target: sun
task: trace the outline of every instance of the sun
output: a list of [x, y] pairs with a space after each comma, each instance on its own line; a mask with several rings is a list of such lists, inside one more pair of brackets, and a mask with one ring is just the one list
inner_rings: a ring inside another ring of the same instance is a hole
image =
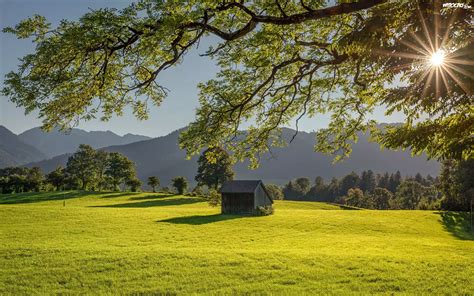
[[444, 64], [445, 56], [445, 52], [442, 50], [437, 50], [437, 51], [431, 54], [430, 61], [431, 65], [435, 66], [436, 67], [441, 66]]

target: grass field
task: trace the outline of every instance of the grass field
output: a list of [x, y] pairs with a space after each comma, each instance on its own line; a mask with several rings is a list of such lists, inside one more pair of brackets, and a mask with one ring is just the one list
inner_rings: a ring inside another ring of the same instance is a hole
[[274, 216], [261, 217], [221, 216], [218, 209], [208, 207], [206, 203], [197, 198], [146, 193], [116, 193], [92, 194], [75, 192], [0, 195], [0, 294], [50, 294], [54, 293], [75, 294], [238, 294], [360, 294], [377, 293], [474, 295], [474, 235], [465, 229], [465, 216], [455, 213], [441, 213], [426, 211], [388, 211], [350, 210], [327, 204], [283, 201], [276, 202]]

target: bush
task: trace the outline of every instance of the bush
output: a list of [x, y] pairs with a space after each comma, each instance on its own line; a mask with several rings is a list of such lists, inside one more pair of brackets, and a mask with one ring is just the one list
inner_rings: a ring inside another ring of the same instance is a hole
[[222, 198], [220, 193], [213, 189], [212, 188], [209, 192], [209, 197], [208, 195], [207, 200], [210, 206], [215, 207], [221, 204]]
[[261, 206], [257, 207], [257, 215], [262, 216], [266, 216], [274, 214], [274, 209], [271, 205], [269, 206]]
[[265, 187], [266, 190], [270, 196], [273, 200], [283, 200], [284, 198], [283, 192], [281, 188], [277, 185], [273, 184], [266, 184]]
[[195, 195], [196, 196], [204, 197], [207, 196], [206, 191], [204, 187], [205, 186], [197, 185], [192, 191]]

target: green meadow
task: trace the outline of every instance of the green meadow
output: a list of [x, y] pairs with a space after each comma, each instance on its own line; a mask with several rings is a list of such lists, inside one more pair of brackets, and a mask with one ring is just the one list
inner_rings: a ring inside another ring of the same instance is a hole
[[210, 207], [200, 198], [148, 193], [102, 193], [63, 192], [59, 193], [32, 193], [0, 196], [0, 295], [45, 294], [265, 294], [431, 294], [474, 295], [474, 234], [467, 230], [467, 214], [426, 211], [391, 211], [357, 210], [321, 203], [276, 201], [274, 215], [262, 217], [224, 216], [219, 214], [219, 209]]

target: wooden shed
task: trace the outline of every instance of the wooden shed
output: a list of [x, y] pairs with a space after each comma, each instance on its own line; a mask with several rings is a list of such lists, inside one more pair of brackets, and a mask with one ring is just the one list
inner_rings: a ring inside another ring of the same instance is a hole
[[223, 184], [220, 190], [222, 197], [221, 209], [223, 214], [256, 214], [258, 207], [272, 206], [273, 201], [261, 180], [234, 180], [232, 181], [228, 181]]

